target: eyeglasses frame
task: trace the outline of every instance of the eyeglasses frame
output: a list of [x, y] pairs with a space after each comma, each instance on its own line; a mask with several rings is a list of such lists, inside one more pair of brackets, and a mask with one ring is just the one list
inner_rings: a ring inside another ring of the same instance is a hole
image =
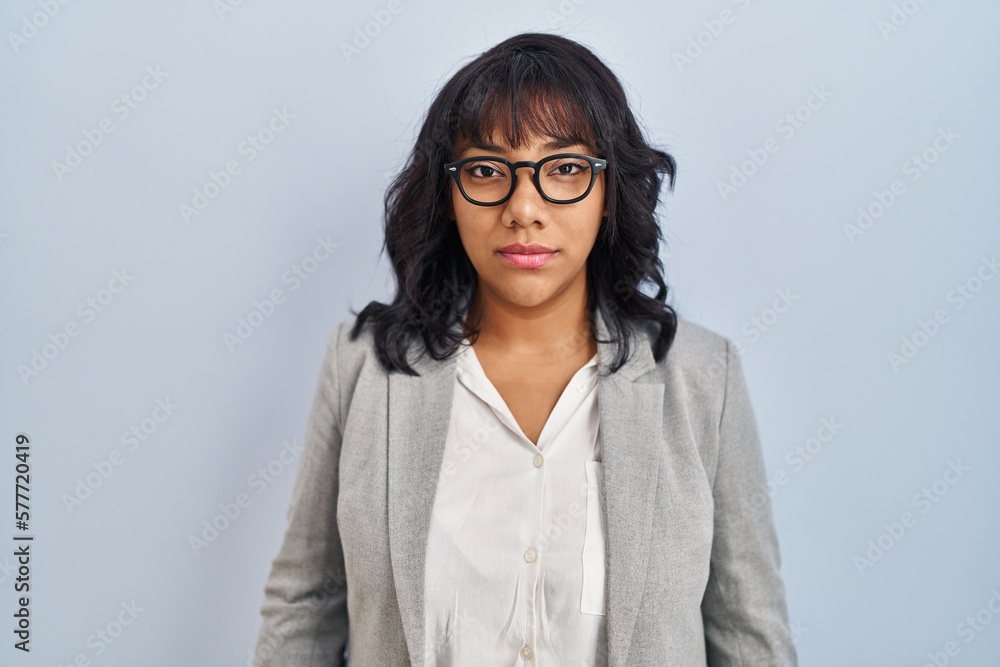
[[[548, 202], [556, 204], [570, 204], [578, 202], [586, 198], [591, 192], [599, 174], [607, 168], [607, 160], [578, 153], [559, 153], [547, 156], [538, 161], [524, 161], [512, 162], [499, 156], [479, 155], [444, 164], [445, 171], [455, 180], [461, 193], [466, 200], [475, 205], [484, 206], [496, 206], [505, 203], [512, 196], [517, 185], [517, 169], [524, 167], [531, 167], [533, 171], [532, 181], [540, 195]], [[547, 195], [542, 189], [540, 184], [539, 167], [550, 161], [562, 158], [573, 158], [582, 159], [588, 162], [591, 168], [591, 180], [585, 192], [580, 196], [570, 200], [557, 200]], [[478, 161], [492, 161], [506, 165], [511, 171], [511, 189], [505, 197], [495, 202], [485, 203], [474, 200], [466, 193], [462, 185], [460, 168], [468, 163]]]

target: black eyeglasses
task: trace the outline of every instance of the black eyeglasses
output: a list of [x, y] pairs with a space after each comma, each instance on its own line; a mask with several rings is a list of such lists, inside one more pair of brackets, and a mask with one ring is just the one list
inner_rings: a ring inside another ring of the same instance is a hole
[[607, 160], [576, 153], [561, 153], [548, 156], [537, 162], [529, 161], [512, 162], [498, 156], [476, 156], [445, 164], [445, 171], [455, 179], [464, 198], [475, 205], [492, 206], [502, 204], [510, 198], [517, 183], [517, 168], [532, 167], [534, 185], [546, 201], [558, 204], [571, 204], [586, 198], [592, 190], [598, 174], [606, 168]]

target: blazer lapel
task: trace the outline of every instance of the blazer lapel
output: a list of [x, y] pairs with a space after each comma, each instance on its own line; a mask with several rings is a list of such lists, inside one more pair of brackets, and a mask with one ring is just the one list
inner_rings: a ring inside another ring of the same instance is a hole
[[[645, 580], [662, 435], [663, 383], [640, 383], [635, 381], [655, 365], [647, 338], [632, 332], [632, 355], [617, 373], [604, 377], [616, 349], [612, 343], [598, 343], [599, 370], [598, 395], [603, 464], [608, 572], [606, 582], [609, 667], [625, 664]], [[411, 665], [424, 667], [424, 612], [425, 556], [431, 515], [449, 425], [456, 374], [456, 355], [439, 362], [425, 355], [412, 364], [420, 374], [419, 378], [395, 372], [388, 375], [388, 508], [389, 546], [394, 584]], [[595, 315], [599, 338], [606, 340], [610, 334], [599, 310]]]
[[[635, 381], [655, 365], [648, 339], [643, 335], [633, 335], [630, 359], [615, 373], [599, 379], [598, 396], [603, 465], [606, 529], [607, 567], [606, 590], [609, 667], [625, 666], [645, 583], [662, 438], [664, 387], [662, 382], [643, 383]], [[600, 369], [605, 372], [614, 355], [614, 344], [599, 343]], [[609, 333], [599, 312], [597, 318], [600, 338], [607, 340]]]
[[424, 667], [424, 608], [425, 558], [431, 513], [444, 452], [453, 399], [457, 355], [439, 362], [425, 355], [411, 365], [421, 377], [410, 376], [397, 372], [390, 373], [388, 381], [388, 467], [387, 476], [389, 545], [393, 576], [410, 662], [415, 667]]

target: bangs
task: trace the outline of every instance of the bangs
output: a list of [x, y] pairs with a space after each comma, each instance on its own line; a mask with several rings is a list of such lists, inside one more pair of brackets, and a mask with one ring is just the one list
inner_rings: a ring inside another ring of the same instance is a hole
[[496, 77], [484, 76], [475, 80], [458, 104], [454, 143], [456, 154], [473, 145], [485, 146], [504, 145], [516, 150], [534, 138], [553, 138], [560, 148], [581, 144], [587, 146], [592, 153], [600, 150], [594, 130], [594, 123], [579, 89], [571, 90], [555, 81], [547, 81], [538, 76], [528, 80], [527, 75], [540, 73], [535, 68], [525, 74], [512, 69], [498, 83]]

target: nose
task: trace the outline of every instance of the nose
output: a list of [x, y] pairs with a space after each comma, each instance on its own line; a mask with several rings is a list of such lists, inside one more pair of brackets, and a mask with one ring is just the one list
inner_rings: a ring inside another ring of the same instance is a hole
[[539, 211], [544, 205], [544, 200], [534, 182], [534, 169], [529, 166], [520, 166], [517, 171], [517, 181], [510, 198], [507, 203], [505, 216], [521, 224], [528, 224], [537, 220]]

